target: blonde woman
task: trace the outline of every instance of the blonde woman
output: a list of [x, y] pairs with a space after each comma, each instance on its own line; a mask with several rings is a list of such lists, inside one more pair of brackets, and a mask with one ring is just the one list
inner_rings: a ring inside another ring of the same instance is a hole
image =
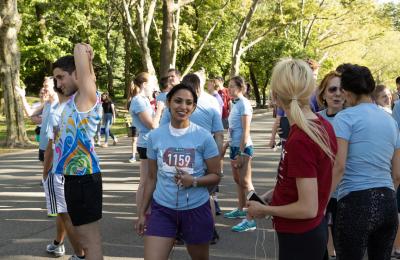
[[278, 106], [284, 109], [290, 123], [291, 129], [281, 159], [278, 170], [277, 182], [273, 192], [268, 192], [260, 197], [270, 205], [263, 205], [254, 201], [248, 201], [248, 217], [263, 218], [267, 216], [273, 216], [274, 226], [278, 235], [279, 247], [279, 260], [295, 259], [300, 260], [321, 260], [324, 256], [328, 239], [327, 224], [324, 218], [324, 212], [329, 199], [332, 179], [332, 168], [337, 146], [335, 134], [331, 125], [319, 115], [314, 114], [310, 109], [309, 100], [314, 90], [315, 82], [311, 69], [305, 61], [294, 59], [284, 59], [274, 66], [271, 82], [271, 89]]

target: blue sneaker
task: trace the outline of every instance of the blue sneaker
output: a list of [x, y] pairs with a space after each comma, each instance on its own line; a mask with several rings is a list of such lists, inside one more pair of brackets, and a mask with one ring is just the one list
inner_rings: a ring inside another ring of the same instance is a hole
[[224, 217], [227, 218], [231, 219], [244, 218], [246, 217], [247, 212], [237, 209], [235, 209], [230, 212], [224, 214]]
[[233, 226], [231, 230], [235, 232], [241, 232], [252, 231], [256, 229], [256, 224], [255, 220], [251, 220], [243, 219], [242, 222], [234, 226]]

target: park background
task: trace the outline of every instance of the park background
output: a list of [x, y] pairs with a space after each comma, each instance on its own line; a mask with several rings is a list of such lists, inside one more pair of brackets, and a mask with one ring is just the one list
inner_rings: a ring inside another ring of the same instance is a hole
[[[370, 68], [377, 82], [395, 88], [394, 80], [400, 73], [400, 3], [396, 1], [348, 0], [152, 0], [0, 0], [0, 145], [4, 148], [31, 147], [34, 125], [24, 118], [20, 101], [14, 90], [17, 85], [26, 89], [28, 96], [37, 97], [45, 76], [52, 75], [51, 64], [59, 57], [72, 53], [74, 44], [80, 42], [90, 43], [95, 50], [94, 68], [96, 73], [98, 86], [101, 91], [108, 91], [116, 102], [119, 115], [115, 128], [116, 134], [125, 134], [126, 111], [124, 107], [126, 91], [135, 75], [142, 71], [147, 71], [160, 77], [164, 76], [169, 68], [174, 67], [185, 73], [203, 68], [209, 77], [220, 76], [228, 80], [230, 76], [241, 74], [251, 85], [251, 96], [257, 108], [268, 107], [270, 77], [274, 63], [282, 57], [311, 58], [322, 64], [319, 73], [320, 77], [340, 64], [347, 62], [360, 64]], [[30, 97], [30, 103], [38, 100]]]

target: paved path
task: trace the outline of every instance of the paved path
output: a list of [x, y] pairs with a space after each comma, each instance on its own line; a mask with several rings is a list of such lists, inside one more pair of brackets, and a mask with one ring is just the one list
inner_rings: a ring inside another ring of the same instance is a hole
[[[36, 259], [40, 260], [49, 258], [45, 251], [45, 246], [54, 238], [55, 230], [54, 219], [46, 217], [44, 194], [40, 185], [41, 175], [41, 166], [37, 160], [37, 152], [30, 150], [20, 153], [0, 156], [0, 260], [6, 259], [25, 260]], [[132, 164], [128, 162], [130, 143], [128, 138], [120, 138], [120, 144], [108, 148], [98, 149], [103, 171], [104, 197], [102, 226], [103, 244], [105, 259], [143, 259], [143, 240], [136, 235], [133, 229], [133, 222], [136, 218], [135, 197], [139, 179], [138, 163]], [[218, 244], [210, 247], [210, 259], [276, 259], [274, 235], [271, 229], [271, 224], [269, 220], [258, 221], [258, 231], [243, 233], [234, 233], [230, 231], [230, 227], [238, 222], [235, 220], [228, 220], [218, 215], [216, 224], [222, 238]], [[260, 193], [268, 190], [274, 183], [275, 175], [279, 154], [265, 147], [268, 141], [273, 120], [270, 113], [254, 115], [252, 126], [252, 137], [255, 144], [255, 157], [253, 163], [253, 180], [256, 190]], [[229, 161], [225, 159], [224, 168], [225, 176], [221, 182], [220, 188], [219, 201], [223, 211], [232, 210], [236, 205], [236, 192], [230, 171]], [[184, 247], [176, 246], [170, 259], [190, 259]], [[71, 254], [71, 247], [66, 241], [67, 253]], [[65, 256], [58, 259], [64, 260], [69, 258]], [[263, 251], [263, 246], [266, 251], [266, 257]]]

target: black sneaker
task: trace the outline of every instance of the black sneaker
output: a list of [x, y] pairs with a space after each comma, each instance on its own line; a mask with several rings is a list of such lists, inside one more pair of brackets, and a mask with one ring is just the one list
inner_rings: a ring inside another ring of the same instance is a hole
[[222, 212], [217, 201], [215, 199], [214, 201], [215, 207], [216, 215], [221, 215], [222, 213]]
[[212, 245], [218, 244], [217, 243], [219, 240], [219, 235], [215, 228], [214, 227], [214, 232], [212, 240], [210, 242], [211, 246]]
[[175, 245], [184, 245], [184, 240], [183, 242], [182, 235], [181, 234], [177, 234], [175, 240]]

